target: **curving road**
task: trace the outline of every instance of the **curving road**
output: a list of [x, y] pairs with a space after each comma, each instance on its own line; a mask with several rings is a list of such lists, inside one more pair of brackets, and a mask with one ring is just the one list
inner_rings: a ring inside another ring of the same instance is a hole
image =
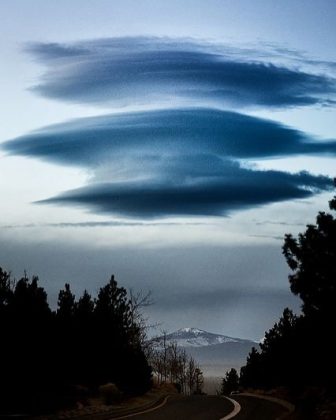
[[250, 396], [243, 396], [235, 395], [234, 398], [241, 406], [241, 410], [239, 414], [233, 418], [236, 420], [280, 420], [288, 412], [286, 408], [274, 402], [263, 399]]
[[[219, 420], [230, 414], [234, 408], [232, 403], [224, 398], [216, 396], [193, 396], [189, 397], [175, 396], [168, 399], [167, 403], [163, 406], [153, 411], [141, 414], [135, 414], [123, 418], [132, 418], [136, 420]], [[278, 420], [286, 413], [286, 409], [280, 405], [273, 402], [258, 398], [243, 396], [235, 396], [235, 400], [241, 405], [241, 411], [231, 419], [238, 420]]]
[[223, 398], [215, 396], [192, 396], [188, 397], [178, 396], [174, 396], [169, 398], [166, 404], [157, 410], [146, 413], [133, 416], [134, 420], [186, 420], [190, 419], [195, 420], [218, 420], [228, 414], [233, 410], [233, 406], [231, 402]]

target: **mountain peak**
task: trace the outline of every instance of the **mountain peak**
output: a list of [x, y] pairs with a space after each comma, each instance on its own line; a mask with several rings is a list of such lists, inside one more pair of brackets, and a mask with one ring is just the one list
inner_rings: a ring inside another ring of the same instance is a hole
[[185, 333], [189, 333], [198, 334], [206, 332], [207, 331], [202, 330], [192, 327], [184, 327], [186, 328], [182, 328], [177, 331], [178, 332]]
[[[168, 334], [166, 334], [166, 338], [167, 342], [175, 342], [178, 346], [183, 347], [201, 347], [208, 346], [225, 343], [240, 343], [250, 341], [248, 340], [242, 340], [244, 339], [230, 337], [225, 335], [212, 333], [207, 331], [192, 327], [185, 327], [178, 330]], [[158, 342], [162, 341], [163, 337], [159, 337], [157, 340]]]

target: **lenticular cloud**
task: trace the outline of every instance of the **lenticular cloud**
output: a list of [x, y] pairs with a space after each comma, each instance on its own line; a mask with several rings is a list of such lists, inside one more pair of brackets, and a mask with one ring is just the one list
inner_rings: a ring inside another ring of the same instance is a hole
[[122, 161], [140, 158], [147, 159], [146, 165], [150, 165], [150, 156], [158, 158], [163, 157], [196, 154], [211, 154], [223, 158], [243, 159], [260, 158], [285, 157], [296, 155], [336, 154], [336, 141], [321, 141], [301, 131], [288, 127], [273, 121], [233, 112], [206, 108], [183, 108], [141, 112], [129, 112], [79, 119], [47, 127], [6, 142], [3, 146], [9, 153], [35, 157], [42, 159], [75, 166], [87, 166], [96, 167], [105, 162], [115, 167]]
[[275, 107], [279, 108], [320, 104], [327, 105], [334, 104], [336, 91], [335, 78], [317, 73], [300, 70], [296, 67], [277, 64], [269, 60], [260, 59], [255, 51], [179, 39], [140, 37], [103, 39], [70, 44], [48, 43], [31, 44], [28, 49], [46, 68], [43, 79], [32, 89], [37, 93], [50, 98], [78, 103], [116, 106], [134, 104], [160, 103], [209, 104], [213, 106], [248, 107]]
[[336, 141], [319, 141], [304, 133], [281, 125], [275, 122], [228, 111], [189, 108], [187, 109], [137, 112], [80, 119], [48, 127], [5, 143], [4, 147], [11, 153], [35, 157], [56, 163], [90, 168], [94, 175], [91, 185], [42, 201], [49, 204], [76, 205], [98, 212], [138, 218], [154, 218], [181, 215], [224, 215], [236, 210], [291, 199], [308, 197], [315, 193], [330, 188], [331, 182], [329, 178], [310, 175], [306, 173], [294, 174], [278, 171], [261, 171], [254, 168], [242, 167], [241, 161], [257, 157], [285, 156], [323, 153], [336, 154]]
[[91, 185], [64, 193], [58, 196], [39, 202], [46, 204], [73, 205], [86, 208], [98, 213], [145, 219], [151, 219], [174, 216], [223, 216], [235, 211], [286, 200], [310, 197], [315, 193], [332, 188], [332, 182], [328, 177], [314, 176], [304, 172], [294, 175], [279, 171], [262, 171], [245, 169], [230, 161], [222, 162], [221, 171], [211, 172], [208, 165], [204, 174], [202, 168], [192, 179], [184, 174], [174, 175], [174, 165], [169, 178], [151, 179], [136, 181], [95, 183]]
[[[311, 175], [307, 172], [291, 174], [284, 171], [260, 170], [248, 164], [251, 159], [325, 154], [336, 155], [336, 141], [318, 139], [308, 134], [277, 122], [243, 114], [241, 109], [256, 108], [270, 109], [303, 106], [333, 106], [335, 102], [336, 82], [332, 76], [270, 60], [265, 60], [265, 55], [255, 50], [246, 50], [202, 42], [159, 38], [137, 37], [104, 39], [66, 44], [55, 43], [30, 45], [28, 49], [46, 68], [45, 74], [31, 90], [37, 94], [60, 101], [111, 107], [113, 113], [96, 117], [79, 119], [43, 128], [6, 142], [2, 146], [8, 153], [41, 159], [62, 165], [78, 166], [90, 171], [91, 178], [87, 185], [38, 202], [38, 203], [79, 206], [94, 212], [140, 219], [151, 219], [175, 216], [219, 216], [243, 209], [291, 199], [305, 198], [333, 187], [329, 177]], [[122, 111], [121, 105], [133, 106], [146, 105], [146, 110], [136, 112]]]

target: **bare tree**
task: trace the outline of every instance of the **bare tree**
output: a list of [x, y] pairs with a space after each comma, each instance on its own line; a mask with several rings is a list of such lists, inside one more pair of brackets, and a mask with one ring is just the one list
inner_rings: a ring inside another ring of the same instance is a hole
[[164, 331], [161, 336], [157, 339], [152, 340], [152, 350], [150, 359], [150, 363], [157, 380], [158, 384], [167, 383], [167, 382], [172, 383], [178, 386], [179, 390], [185, 394], [201, 393], [203, 382], [203, 375], [198, 365], [194, 359], [188, 355], [185, 349], [178, 346], [176, 342], [170, 342], [167, 338], [167, 333]]
[[132, 330], [131, 334], [134, 345], [140, 345], [148, 358], [150, 350], [150, 342], [147, 336], [147, 332], [150, 327], [147, 321], [143, 314], [143, 309], [153, 304], [152, 294], [150, 291], [146, 293], [142, 291], [138, 292], [135, 294], [131, 288], [129, 292], [130, 322], [132, 326]]

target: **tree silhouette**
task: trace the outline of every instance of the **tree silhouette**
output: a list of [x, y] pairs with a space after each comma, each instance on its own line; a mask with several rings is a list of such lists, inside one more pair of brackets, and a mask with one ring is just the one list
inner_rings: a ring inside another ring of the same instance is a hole
[[204, 378], [202, 370], [198, 367], [195, 370], [195, 389], [194, 393], [197, 394], [202, 394], [203, 392]]
[[241, 368], [240, 373], [240, 384], [244, 387], [250, 387], [259, 388], [263, 386], [265, 382], [264, 376], [264, 367], [262, 362], [262, 356], [254, 346], [251, 350], [247, 358], [246, 365]]
[[70, 286], [67, 282], [65, 285], [65, 289], [60, 291], [58, 297], [58, 305], [57, 316], [61, 319], [67, 322], [72, 319], [73, 316], [75, 311], [75, 296], [71, 291]]
[[[336, 375], [336, 344], [333, 338], [333, 332], [336, 320], [336, 218], [332, 214], [320, 212], [317, 216], [315, 225], [307, 225], [306, 231], [295, 238], [289, 234], [285, 236], [283, 252], [289, 266], [293, 272], [289, 277], [291, 291], [302, 299], [302, 315], [296, 316], [289, 309], [285, 309], [282, 318], [265, 335], [264, 341], [260, 345], [260, 353], [254, 348], [248, 357], [246, 365], [241, 369], [241, 385], [246, 386], [270, 388], [280, 386], [298, 390], [310, 386], [317, 386], [332, 393], [336, 391], [335, 379]], [[336, 196], [329, 203], [330, 210], [336, 211]]]
[[10, 274], [5, 271], [0, 267], [0, 311], [5, 311], [3, 310], [7, 307], [11, 300], [13, 295], [12, 286], [10, 278]]
[[52, 314], [47, 301], [47, 295], [43, 288], [38, 285], [38, 277], [33, 277], [30, 281], [26, 275], [16, 282], [11, 281], [9, 274], [0, 269], [0, 323], [2, 344], [1, 349], [1, 355], [2, 365], [0, 381], [0, 386], [2, 398], [5, 407], [15, 403], [18, 409], [22, 406], [31, 407], [35, 404], [34, 398], [48, 382], [48, 377], [53, 375], [53, 367], [50, 356], [53, 348], [52, 343], [53, 327]]
[[[289, 266], [294, 272], [289, 277], [291, 291], [302, 299], [303, 303], [302, 307], [304, 314], [311, 316], [320, 315], [327, 318], [332, 317], [335, 319], [336, 309], [335, 303], [336, 299], [336, 220], [333, 215], [321, 211], [317, 216], [315, 225], [308, 225], [306, 231], [295, 238], [290, 234], [285, 236], [285, 242], [283, 248], [283, 252]], [[336, 210], [336, 196], [329, 203], [330, 210]]]
[[85, 324], [85, 321], [88, 321], [92, 316], [94, 308], [94, 303], [91, 296], [87, 291], [88, 290], [84, 290], [83, 294], [78, 301], [75, 307], [75, 315], [78, 320], [79, 325], [80, 324]]
[[221, 394], [224, 395], [228, 395], [232, 392], [238, 390], [239, 386], [239, 377], [237, 372], [236, 369], [232, 368], [231, 367], [230, 371], [227, 371], [225, 376], [222, 380], [221, 387]]
[[100, 385], [109, 382], [114, 382], [124, 393], [133, 394], [144, 392], [151, 386], [151, 370], [142, 347], [140, 338], [136, 339], [135, 335], [140, 334], [142, 326], [137, 324], [137, 320], [142, 318], [132, 313], [133, 307], [125, 289], [119, 287], [113, 275], [107, 285], [100, 289], [97, 299], [93, 300], [86, 290], [77, 302], [68, 283], [58, 294], [58, 309], [53, 312], [49, 307], [45, 290], [38, 285], [38, 278], [34, 277], [30, 280], [26, 274], [17, 283], [11, 280], [10, 274], [0, 268], [0, 331], [2, 342], [0, 349], [1, 370], [0, 381], [0, 415], [9, 413], [13, 411], [34, 414], [39, 414], [73, 403], [76, 399], [76, 386], [86, 386], [93, 391], [98, 389]]

